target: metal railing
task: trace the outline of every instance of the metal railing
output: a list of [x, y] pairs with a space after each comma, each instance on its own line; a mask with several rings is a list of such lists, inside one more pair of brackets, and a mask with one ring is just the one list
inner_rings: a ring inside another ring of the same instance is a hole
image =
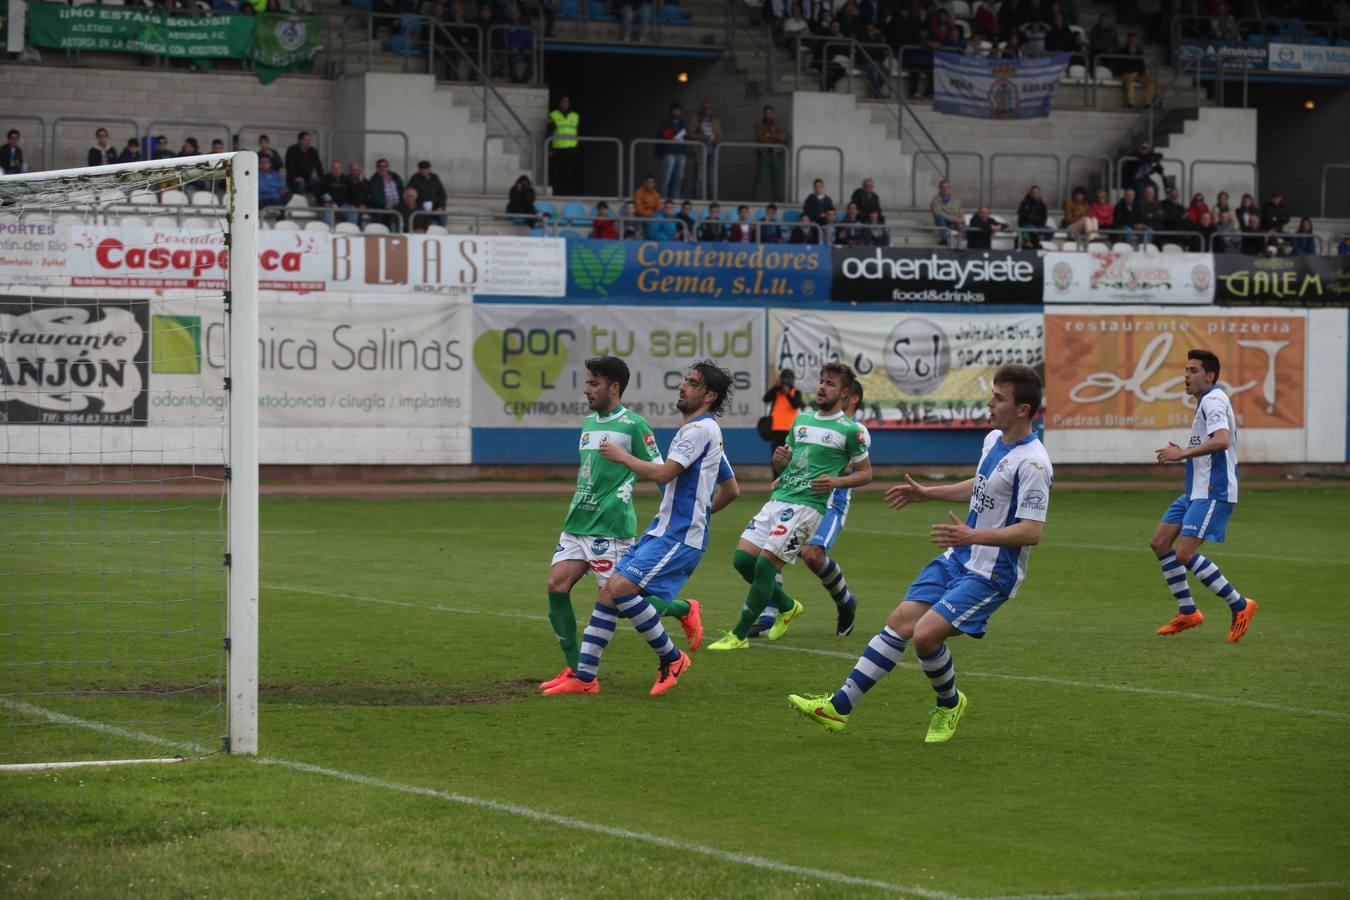
[[[330, 153], [329, 165], [340, 156], [337, 152], [337, 137], [341, 135], [366, 137], [373, 136], [379, 136], [398, 137], [402, 139], [403, 147], [403, 166], [401, 170], [405, 179], [411, 176], [411, 144], [408, 134], [402, 130], [384, 129], [335, 128], [328, 131], [326, 144]], [[369, 152], [363, 147], [363, 152], [357, 155], [365, 158]]]
[[[649, 173], [645, 171], [642, 176], [638, 175], [636, 155], [638, 147], [642, 145], [679, 147], [685, 149], [686, 163], [684, 178], [690, 176], [687, 163], [689, 158], [693, 157], [699, 162], [704, 162], [705, 147], [701, 142], [692, 140], [675, 140], [644, 138], [630, 140], [628, 149], [629, 161], [627, 170], [628, 178], [634, 190]], [[684, 197], [683, 182], [680, 186], [680, 196]], [[696, 150], [691, 155], [688, 150]], [[666, 185], [657, 185], [663, 189]], [[659, 180], [660, 174], [655, 175]]]
[[[42, 117], [27, 115], [18, 115], [0, 114], [0, 122], [3, 126], [3, 131], [7, 132], [18, 124], [33, 122], [38, 124], [37, 134], [40, 141], [40, 151], [36, 154], [26, 152], [25, 166], [31, 171], [54, 168], [54, 142], [48, 139], [47, 124]], [[19, 128], [21, 144], [25, 142], [22, 128]], [[39, 167], [34, 169], [34, 162]]]
[[[1166, 180], [1168, 176], [1166, 170], [1169, 163], [1176, 165], [1179, 171], [1179, 176], [1172, 176], [1175, 181], [1175, 187], [1184, 195], [1186, 194], [1185, 165], [1183, 161], [1161, 157], [1158, 163], [1162, 170], [1163, 188], [1157, 192], [1160, 198], [1165, 196], [1167, 185]], [[1127, 185], [1123, 174], [1127, 163], [1137, 163], [1141, 158], [1131, 155], [1119, 157], [1116, 168], [1117, 184], [1118, 188], [1122, 190], [1126, 187], [1133, 187], [1134, 181]], [[1147, 179], [1152, 182], [1152, 172]]]
[[[1057, 154], [1041, 152], [1019, 151], [1002, 151], [991, 154], [989, 161], [989, 177], [990, 197], [991, 201], [996, 195], [996, 162], [1000, 159], [1048, 159], [1054, 161], [1054, 179], [1052, 183], [1058, 195], [1061, 191], [1061, 161]], [[1057, 195], [1055, 204], [1046, 205], [1059, 206], [1063, 205], [1063, 197]]]
[[[121, 125], [130, 126], [134, 135], [140, 136], [144, 133], [134, 119], [115, 117], [67, 116], [61, 116], [52, 120], [50, 127], [50, 138], [47, 142], [49, 146], [48, 168], [63, 168], [56, 159], [60, 140], [59, 133], [62, 125], [75, 123], [105, 127]], [[152, 154], [142, 145], [142, 158], [151, 160]], [[87, 161], [87, 157], [81, 157], [77, 165], [84, 165]]]
[[1350, 170], [1350, 163], [1332, 163], [1324, 166], [1322, 170], [1320, 182], [1320, 218], [1327, 218], [1327, 194], [1328, 176], [1331, 171], [1337, 169]]
[[931, 162], [934, 158], [941, 159], [944, 165], [941, 171], [941, 180], [951, 180], [951, 159], [972, 158], [977, 161], [977, 168], [979, 188], [976, 197], [977, 207], [986, 201], [985, 160], [984, 155], [977, 151], [948, 151], [941, 153], [923, 150], [917, 150], [912, 154], [911, 177], [911, 208], [925, 208], [918, 202], [917, 191], [917, 180], [918, 164], [921, 159]]
[[574, 141], [578, 143], [578, 151], [584, 143], [612, 145], [616, 148], [615, 185], [613, 196], [619, 196], [626, 193], [624, 175], [625, 177], [623, 141], [618, 138], [610, 136], [590, 136], [572, 135], [560, 137], [556, 135], [545, 137], [542, 158], [542, 185], [549, 185], [550, 167], [550, 158], [553, 154], [552, 145], [559, 141]]
[[[716, 151], [713, 155], [711, 183], [712, 187], [710, 199], [723, 197], [720, 191], [720, 176], [723, 153], [728, 149], [771, 150], [779, 150], [784, 161], [783, 170], [783, 197], [789, 196], [789, 187], [792, 183], [793, 170], [788, 146], [784, 144], [764, 144], [753, 141], [723, 141], [717, 145]], [[770, 197], [778, 186], [770, 184]], [[754, 159], [757, 168], [759, 155], [757, 151]], [[757, 185], [752, 183], [750, 187], [751, 193]]]
[[[845, 188], [845, 154], [841, 147], [833, 145], [803, 144], [796, 148], [792, 161], [792, 170], [800, 179], [801, 167], [801, 157], [804, 152], [830, 152], [838, 155], [838, 166], [837, 175], [839, 190], [841, 197]], [[795, 181], [791, 183], [792, 192], [788, 195], [791, 199], [785, 202], [802, 202], [803, 198], [800, 192], [800, 187]]]
[[[538, 86], [542, 84], [543, 64], [543, 45], [542, 34], [534, 32], [529, 25], [498, 24], [490, 26], [487, 33], [489, 61], [488, 72], [495, 74], [505, 71], [506, 79], [512, 83]], [[510, 49], [505, 43], [512, 30], [523, 29], [531, 34], [530, 48], [524, 52], [528, 55], [529, 76], [523, 79], [517, 79], [513, 70], [515, 59], [523, 51]], [[444, 29], [444, 25], [433, 19], [427, 19], [436, 26], [430, 29], [431, 54], [435, 54], [435, 43], [436, 31]], [[497, 40], [498, 34], [502, 40]]]
[[1096, 188], [1085, 186], [1085, 190], [1106, 190], [1109, 196], [1112, 189], [1112, 178], [1113, 164], [1111, 158], [1104, 155], [1090, 154], [1070, 154], [1064, 161], [1064, 178], [1062, 190], [1062, 196], [1070, 196], [1072, 189], [1072, 168], [1075, 160], [1085, 160], [1100, 163], [1100, 167], [1097, 173], [1101, 180], [1100, 186]]
[[1251, 192], [1254, 196], [1259, 197], [1260, 175], [1258, 165], [1252, 161], [1242, 161], [1211, 159], [1197, 159], [1191, 161], [1187, 170], [1187, 177], [1186, 181], [1190, 188], [1191, 193], [1199, 192], [1199, 188], [1196, 173], [1197, 168], [1204, 166], [1211, 167], [1236, 167], [1250, 168], [1252, 173]]

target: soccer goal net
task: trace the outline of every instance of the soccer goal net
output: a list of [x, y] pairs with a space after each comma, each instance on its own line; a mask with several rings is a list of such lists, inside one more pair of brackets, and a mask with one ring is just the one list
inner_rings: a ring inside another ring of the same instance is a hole
[[257, 583], [257, 213], [256, 156], [247, 152], [0, 177], [0, 766], [34, 766], [191, 757], [221, 751], [256, 753]]

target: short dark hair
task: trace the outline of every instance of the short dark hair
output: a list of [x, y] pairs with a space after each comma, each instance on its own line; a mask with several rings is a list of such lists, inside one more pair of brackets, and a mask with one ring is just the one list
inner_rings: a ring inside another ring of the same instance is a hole
[[857, 398], [860, 409], [865, 402], [865, 397], [863, 385], [861, 381], [855, 379], [850, 389], [850, 395], [858, 397]]
[[303, 140], [306, 136], [310, 136], [312, 134], [308, 131], [300, 131], [297, 136], [297, 140]]
[[1007, 384], [1012, 386], [1015, 405], [1028, 405], [1030, 409], [1029, 417], [1034, 417], [1041, 407], [1043, 386], [1041, 378], [1034, 369], [1023, 365], [1009, 364], [1001, 367], [994, 373], [993, 385]]
[[17, 137], [21, 136], [19, 131], [16, 129], [10, 129], [7, 133], [7, 137]]
[[376, 165], [377, 169], [381, 165], [389, 165], [389, 160], [386, 158], [381, 158], [377, 160]]
[[269, 135], [265, 134], [260, 134], [258, 138], [258, 142], [265, 141], [270, 141]]
[[768, 111], [775, 110], [775, 107], [772, 105], [766, 105], [763, 107], [763, 111], [767, 112]]
[[606, 201], [602, 200], [597, 203], [597, 209], [609, 210], [609, 205]]
[[1189, 351], [1187, 355], [1188, 360], [1195, 360], [1199, 362], [1205, 372], [1214, 374], [1216, 384], [1221, 370], [1219, 357], [1211, 351], [1197, 348]]
[[621, 358], [609, 355], [586, 359], [584, 364], [587, 370], [598, 377], [602, 378], [611, 383], [618, 383], [621, 397], [624, 392], [630, 379], [630, 372], [628, 366]]
[[705, 388], [717, 395], [717, 401], [710, 407], [709, 412], [715, 416], [720, 416], [725, 409], [732, 393], [732, 375], [729, 370], [718, 366], [715, 362], [709, 359], [703, 359], [690, 364], [690, 369], [698, 371], [702, 377]]
[[852, 387], [856, 382], [856, 376], [853, 369], [848, 365], [837, 362], [829, 362], [821, 367], [820, 374], [822, 380], [828, 373], [840, 377], [841, 386], [846, 392], [851, 391]]

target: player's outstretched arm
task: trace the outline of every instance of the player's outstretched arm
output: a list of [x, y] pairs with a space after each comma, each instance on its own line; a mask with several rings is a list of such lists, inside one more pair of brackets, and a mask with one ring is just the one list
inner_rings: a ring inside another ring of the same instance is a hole
[[844, 488], [849, 489], [866, 485], [872, 480], [872, 470], [870, 459], [865, 458], [854, 464], [855, 469], [851, 474], [832, 476], [822, 475], [812, 481], [812, 490], [816, 493], [828, 493], [837, 488]]
[[959, 503], [969, 503], [975, 484], [975, 477], [953, 484], [921, 485], [906, 473], [905, 483], [895, 485], [886, 490], [885, 503], [893, 509], [900, 509], [910, 504], [932, 500]]
[[606, 460], [624, 465], [640, 477], [655, 481], [663, 485], [668, 484], [680, 475], [685, 469], [684, 465], [676, 461], [668, 459], [658, 463], [639, 459], [613, 444], [603, 444], [599, 450]]
[[733, 477], [727, 480], [719, 482], [710, 509], [711, 513], [715, 514], [737, 499], [741, 493], [741, 489], [736, 478]]
[[1188, 458], [1198, 457], [1225, 451], [1230, 447], [1229, 429], [1221, 428], [1213, 432], [1206, 441], [1194, 447], [1182, 448], [1173, 442], [1155, 452], [1157, 461], [1161, 463], [1182, 461]]
[[1043, 535], [1044, 522], [1030, 519], [1020, 519], [1010, 525], [994, 529], [975, 529], [968, 526], [953, 513], [948, 512], [949, 523], [936, 523], [930, 527], [930, 541], [942, 548], [976, 545], [1010, 547], [1036, 546]]

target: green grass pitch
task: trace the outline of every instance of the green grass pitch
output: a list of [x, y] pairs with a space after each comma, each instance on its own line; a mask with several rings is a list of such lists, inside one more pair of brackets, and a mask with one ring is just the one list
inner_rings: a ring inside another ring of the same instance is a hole
[[[261, 743], [266, 764], [218, 755], [182, 764], [0, 774], [0, 895], [57, 897], [498, 896], [510, 897], [1075, 896], [1350, 896], [1350, 648], [1344, 604], [1349, 570], [1342, 490], [1253, 490], [1244, 494], [1225, 545], [1208, 547], [1231, 581], [1262, 604], [1242, 643], [1226, 644], [1227, 608], [1192, 581], [1207, 624], [1174, 638], [1153, 635], [1174, 610], [1145, 542], [1176, 488], [1153, 491], [1058, 491], [1022, 593], [994, 616], [987, 640], [952, 642], [959, 683], [972, 705], [950, 745], [922, 744], [932, 692], [911, 659], [863, 699], [843, 735], [829, 736], [788, 709], [787, 693], [832, 691], [932, 551], [925, 533], [946, 510], [937, 503], [893, 513], [875, 492], [858, 496], [835, 554], [862, 604], [854, 636], [835, 638], [833, 604], [803, 565], [788, 570], [786, 588], [808, 608], [781, 642], [731, 654], [698, 653], [678, 688], [658, 699], [646, 695], [656, 669], [650, 650], [624, 623], [604, 658], [600, 696], [541, 698], [534, 687], [562, 664], [545, 617], [544, 579], [567, 499], [522, 497], [381, 501], [265, 499], [262, 506]], [[212, 674], [209, 645], [198, 668], [153, 666], [151, 657], [186, 658], [219, 626], [219, 604], [171, 611], [175, 585], [161, 581], [157, 608], [184, 636], [171, 646], [99, 644], [110, 669], [11, 666], [10, 685], [60, 687], [134, 681], [175, 685]], [[685, 593], [702, 600], [709, 641], [734, 622], [746, 589], [730, 566], [731, 547], [764, 496], [748, 494], [715, 520], [711, 549]], [[17, 635], [45, 630], [49, 661], [75, 654], [57, 607], [15, 607], [0, 596], [0, 660], [21, 661], [36, 652]], [[4, 761], [40, 745], [39, 733], [106, 751], [149, 752], [126, 738], [49, 724], [9, 707], [0, 711]], [[143, 715], [141, 731], [216, 744], [221, 722], [213, 703], [184, 698]], [[207, 596], [216, 545], [166, 539], [143, 564], [175, 568]], [[108, 544], [109, 526], [44, 520], [51, 541], [84, 535], [111, 572], [125, 552]], [[0, 590], [37, 591], [24, 572], [13, 534], [0, 540]], [[132, 699], [51, 697], [67, 714], [128, 713]], [[142, 522], [140, 534], [180, 535], [203, 510]], [[590, 578], [572, 594], [582, 624], [595, 597]], [[110, 614], [66, 630], [90, 631], [117, 621]], [[85, 588], [71, 575], [50, 596]], [[12, 524], [29, 501], [5, 501]], [[640, 495], [640, 518], [653, 510], [653, 495]]]

